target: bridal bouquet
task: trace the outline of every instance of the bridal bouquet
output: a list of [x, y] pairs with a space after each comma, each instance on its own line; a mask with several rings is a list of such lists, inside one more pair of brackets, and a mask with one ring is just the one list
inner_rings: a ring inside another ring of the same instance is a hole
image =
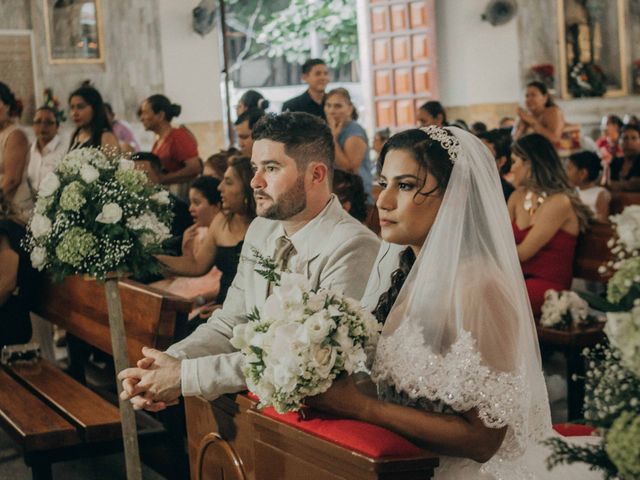
[[298, 274], [278, 273], [279, 282], [261, 310], [256, 309], [248, 318], [248, 322], [234, 327], [232, 345], [240, 350], [244, 356], [243, 372], [246, 378], [248, 388], [260, 398], [260, 407], [272, 406], [280, 413], [300, 410], [303, 398], [325, 392], [339, 374], [366, 371], [367, 356], [374, 352], [381, 326], [374, 317], [355, 301], [330, 290], [310, 290], [306, 277]]
[[157, 272], [159, 267], [152, 255], [161, 251], [161, 243], [170, 237], [170, 224], [172, 219], [171, 202], [168, 192], [159, 186], [150, 184], [144, 172], [134, 169], [134, 162], [123, 157], [110, 157], [98, 149], [84, 148], [69, 152], [55, 170], [44, 178], [39, 189], [34, 213], [28, 226], [25, 245], [30, 252], [32, 265], [39, 270], [47, 269], [57, 281], [71, 274], [88, 274], [104, 281], [108, 272], [126, 272], [139, 276]]
[[547, 461], [550, 467], [562, 463], [584, 462], [604, 472], [607, 479], [640, 479], [640, 255], [640, 206], [629, 206], [619, 215], [611, 217], [616, 234], [609, 244], [615, 257], [602, 269], [614, 272], [607, 285], [607, 300], [589, 296], [590, 303], [599, 310], [608, 312], [604, 331], [609, 341], [607, 346], [600, 345], [585, 351], [588, 367], [585, 380], [585, 421], [600, 430], [603, 440], [599, 445], [581, 446], [571, 445], [556, 438], [546, 442], [554, 451]]

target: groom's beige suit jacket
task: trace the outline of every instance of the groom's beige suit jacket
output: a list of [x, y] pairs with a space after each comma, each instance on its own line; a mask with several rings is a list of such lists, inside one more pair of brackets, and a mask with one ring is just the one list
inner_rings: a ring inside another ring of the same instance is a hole
[[[182, 393], [186, 396], [201, 395], [208, 399], [213, 399], [225, 393], [239, 392], [247, 387], [242, 373], [243, 357], [230, 343], [234, 326], [247, 321], [246, 316], [255, 307], [261, 308], [267, 297], [268, 281], [255, 271], [256, 264], [254, 249], [267, 257], [272, 257], [275, 251], [277, 239], [285, 234], [281, 222], [257, 217], [251, 224], [246, 234], [236, 275], [222, 308], [214, 312], [211, 318], [185, 339], [171, 346], [166, 353], [182, 359], [181, 370]], [[379, 240], [372, 232], [348, 214], [341, 206], [337, 198], [333, 195], [331, 200], [319, 215], [290, 237], [296, 252], [289, 261], [289, 271], [304, 273], [310, 281], [312, 288], [331, 288], [357, 300], [361, 299], [379, 247]]]

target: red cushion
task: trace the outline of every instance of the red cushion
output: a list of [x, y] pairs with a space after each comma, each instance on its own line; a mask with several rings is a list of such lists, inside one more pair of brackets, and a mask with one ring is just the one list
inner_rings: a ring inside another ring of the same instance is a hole
[[[408, 457], [421, 454], [422, 450], [403, 437], [381, 427], [365, 422], [334, 417], [315, 411], [309, 412], [303, 420], [298, 413], [278, 414], [271, 406], [260, 411], [266, 416], [328, 441], [365, 455], [371, 458], [390, 457]], [[255, 401], [259, 401], [255, 395], [248, 393], [249, 397]]]
[[595, 429], [592, 427], [586, 425], [566, 423], [561, 424], [557, 424], [553, 425], [554, 430], [561, 435], [566, 437], [579, 436], [590, 436]]

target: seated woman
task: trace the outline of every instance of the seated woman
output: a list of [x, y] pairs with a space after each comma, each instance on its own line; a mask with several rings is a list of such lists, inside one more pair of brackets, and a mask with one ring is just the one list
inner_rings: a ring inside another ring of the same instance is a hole
[[[202, 176], [195, 180], [192, 184], [189, 191], [189, 212], [193, 221], [192, 225], [185, 230], [182, 237], [181, 254], [185, 256], [195, 257], [200, 248], [209, 248], [204, 244], [208, 229], [216, 215], [221, 211], [222, 202], [219, 190], [220, 181], [214, 177]], [[190, 277], [178, 276], [154, 282], [151, 286], [188, 298], [195, 298], [197, 304], [203, 304], [216, 299], [219, 295], [221, 272], [214, 266], [209, 272], [202, 276], [196, 277]]]
[[533, 81], [526, 85], [526, 110], [518, 107], [518, 119], [514, 130], [514, 139], [517, 139], [527, 134], [536, 133], [543, 135], [555, 145], [559, 144], [565, 124], [564, 116], [561, 110], [554, 102], [545, 84], [538, 81]]
[[610, 179], [608, 184], [608, 188], [613, 191], [640, 191], [640, 126], [632, 125], [625, 125], [622, 130], [621, 139], [621, 144], [623, 155], [612, 160], [610, 167]]
[[441, 127], [447, 125], [447, 119], [446, 112], [442, 104], [438, 101], [428, 101], [419, 107], [417, 114], [417, 118], [418, 126], [423, 127], [433, 125]]
[[234, 157], [229, 160], [229, 166], [219, 187], [222, 200], [222, 210], [213, 218], [199, 248], [194, 249], [192, 255], [186, 248], [181, 257], [175, 257], [164, 255], [157, 255], [158, 260], [165, 265], [171, 274], [186, 276], [202, 276], [215, 265], [223, 273], [220, 282], [220, 289], [215, 300], [216, 304], [222, 304], [235, 275], [244, 238], [249, 225], [255, 216], [255, 201], [250, 183], [253, 175], [249, 157]]
[[609, 206], [611, 199], [611, 195], [607, 189], [596, 184], [602, 170], [602, 166], [600, 158], [596, 153], [587, 151], [572, 154], [569, 158], [566, 167], [567, 175], [572, 185], [576, 187], [581, 201], [591, 210], [595, 217], [600, 222], [609, 222]]
[[33, 294], [37, 289], [37, 272], [32, 268], [30, 258], [21, 243], [26, 233], [24, 225], [14, 216], [10, 214], [10, 204], [5, 200], [0, 190], [0, 266], [0, 329], [0, 349], [5, 345], [19, 344], [28, 342], [31, 338], [32, 330], [29, 312], [32, 306]]
[[554, 435], [533, 321], [493, 158], [478, 138], [457, 128], [429, 126], [424, 131], [413, 129], [393, 135], [384, 147], [379, 164], [381, 191], [377, 201], [384, 240], [362, 301], [367, 308], [377, 305], [374, 313], [384, 324], [372, 367], [372, 379], [377, 385], [379, 399], [362, 393], [352, 376], [337, 380], [326, 393], [307, 399], [307, 405], [337, 414], [380, 425], [406, 437], [421, 446], [442, 456], [434, 478], [440, 480], [550, 479], [596, 478], [573, 465], [564, 471], [547, 472], [544, 460], [549, 453], [537, 442]]
[[508, 207], [517, 246], [518, 257], [521, 263], [534, 316], [540, 315], [545, 293], [548, 289], [565, 290], [570, 288], [573, 275], [573, 261], [578, 233], [585, 230], [592, 215], [588, 208], [582, 203], [570, 182], [553, 145], [547, 138], [539, 134], [531, 134], [520, 138], [513, 143], [511, 156], [513, 162], [511, 170], [516, 189], [509, 199]]
[[71, 117], [77, 128], [72, 135], [69, 147], [69, 151], [81, 148], [102, 148], [112, 152], [119, 153], [119, 143], [112, 131], [111, 125], [107, 117], [103, 99], [99, 91], [85, 82], [82, 86], [71, 93], [69, 97], [69, 108]]
[[344, 209], [353, 217], [361, 222], [365, 222], [367, 218], [367, 214], [366, 195], [362, 181], [362, 178], [358, 175], [344, 171], [336, 168], [333, 173], [333, 192], [338, 198]]
[[622, 150], [620, 144], [620, 136], [623, 125], [622, 120], [616, 115], [607, 115], [602, 118], [601, 124], [602, 134], [596, 142], [599, 155], [608, 166], [614, 158], [622, 156]]

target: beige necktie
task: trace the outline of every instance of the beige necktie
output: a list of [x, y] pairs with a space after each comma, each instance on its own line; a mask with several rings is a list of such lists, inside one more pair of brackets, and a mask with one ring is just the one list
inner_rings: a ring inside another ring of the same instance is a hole
[[[278, 271], [286, 271], [287, 269], [289, 260], [292, 255], [296, 253], [295, 248], [289, 238], [283, 235], [276, 240], [276, 248], [274, 256], [274, 262]], [[273, 283], [269, 281], [268, 290], [268, 295], [272, 294]]]

